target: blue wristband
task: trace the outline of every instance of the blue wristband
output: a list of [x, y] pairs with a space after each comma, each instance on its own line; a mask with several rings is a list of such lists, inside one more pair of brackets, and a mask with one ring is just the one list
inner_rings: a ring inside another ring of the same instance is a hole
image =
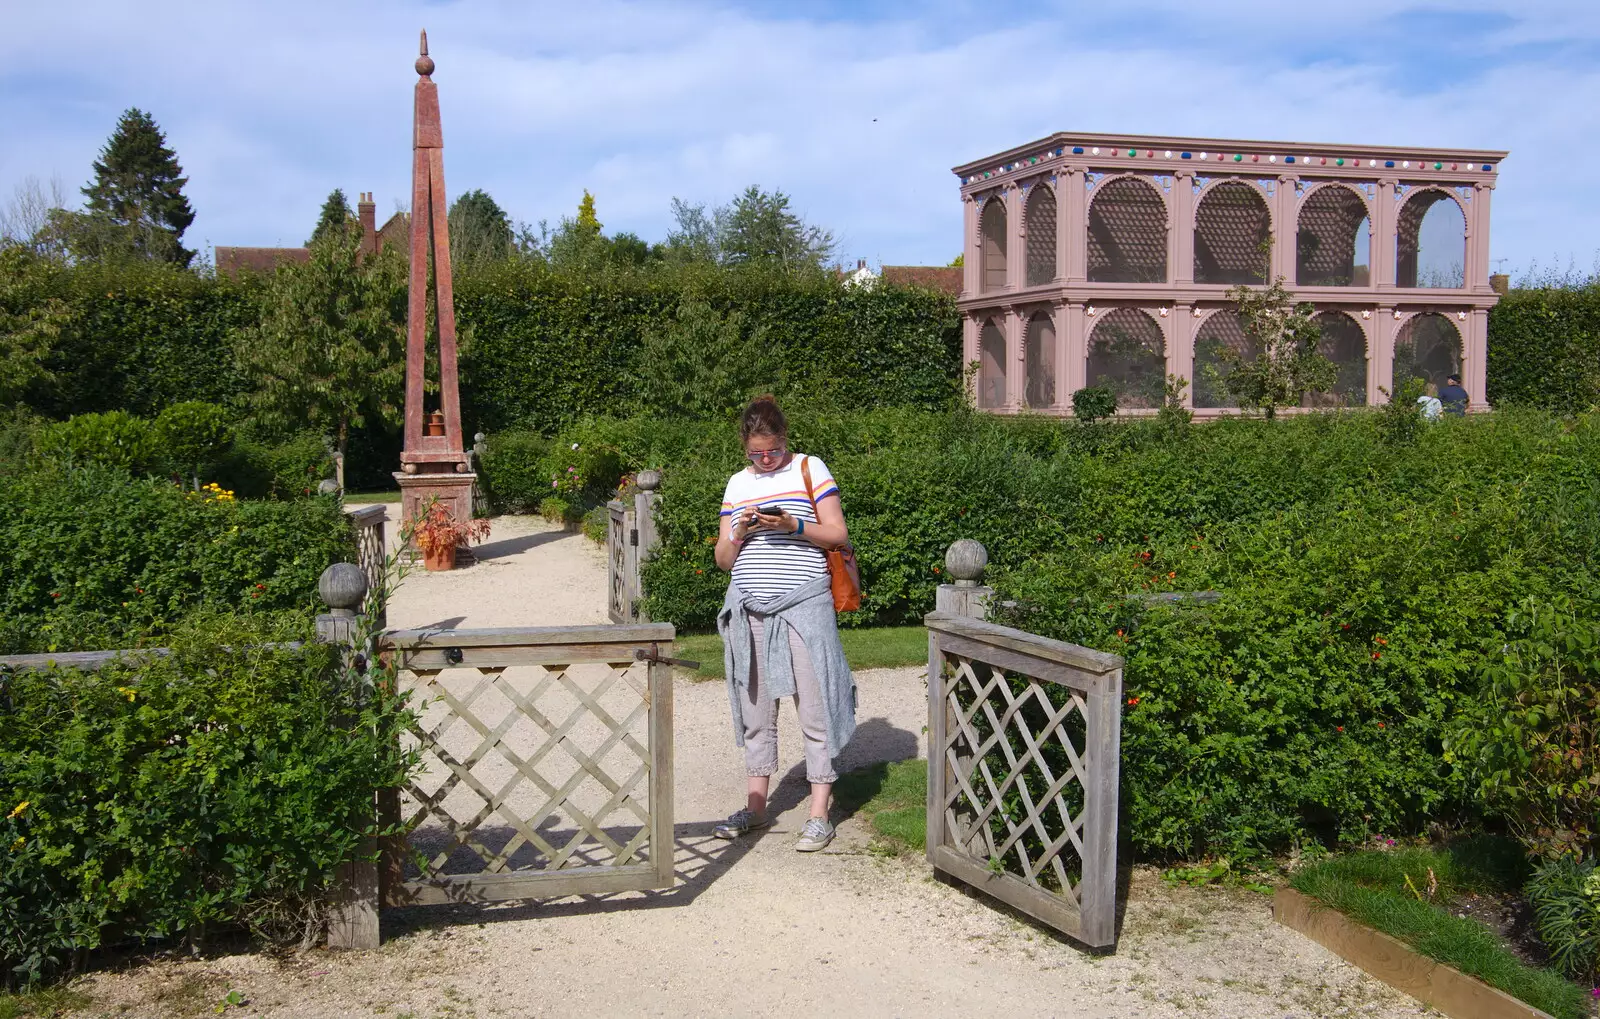
[[803, 518], [796, 517], [797, 525], [796, 536], [803, 536], [805, 526], [805, 522]]

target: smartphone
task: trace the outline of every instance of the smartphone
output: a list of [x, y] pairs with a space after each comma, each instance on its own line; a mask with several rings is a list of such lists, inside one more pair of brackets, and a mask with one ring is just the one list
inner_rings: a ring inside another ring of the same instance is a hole
[[756, 509], [756, 513], [763, 516], [779, 516], [784, 512], [781, 506], [775, 505], [760, 506]]

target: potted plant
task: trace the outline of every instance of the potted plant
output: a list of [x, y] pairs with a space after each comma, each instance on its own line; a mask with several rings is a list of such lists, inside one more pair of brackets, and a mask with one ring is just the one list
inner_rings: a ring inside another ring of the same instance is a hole
[[424, 561], [425, 568], [430, 571], [445, 571], [454, 569], [457, 549], [467, 546], [469, 542], [481, 542], [490, 535], [490, 521], [481, 519], [461, 521], [454, 518], [447, 507], [439, 503], [435, 496], [411, 523], [412, 538]]

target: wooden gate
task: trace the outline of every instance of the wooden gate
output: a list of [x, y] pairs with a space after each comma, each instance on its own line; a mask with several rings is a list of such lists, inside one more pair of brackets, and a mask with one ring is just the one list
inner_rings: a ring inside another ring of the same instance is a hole
[[672, 671], [666, 660], [674, 634], [671, 624], [393, 631], [384, 636], [384, 648], [394, 654], [402, 689], [412, 689], [419, 719], [409, 735], [422, 756], [422, 771], [382, 814], [407, 822], [409, 852], [386, 852], [380, 890], [384, 905], [480, 902], [671, 887], [673, 882]]
[[613, 623], [630, 623], [639, 621], [637, 602], [641, 594], [639, 581], [639, 534], [636, 511], [618, 499], [607, 503], [608, 517], [607, 542], [608, 586], [608, 614]]
[[926, 856], [935, 867], [1096, 948], [1114, 944], [1122, 660], [1116, 656], [961, 616], [936, 612], [924, 617], [929, 633], [929, 766]]

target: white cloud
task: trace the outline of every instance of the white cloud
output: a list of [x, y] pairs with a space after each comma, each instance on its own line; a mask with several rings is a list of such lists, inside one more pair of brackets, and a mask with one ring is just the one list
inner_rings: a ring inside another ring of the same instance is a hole
[[[789, 190], [798, 209], [842, 237], [841, 257], [919, 263], [946, 262], [960, 247], [960, 210], [951, 166], [1063, 129], [1513, 149], [1495, 198], [1494, 254], [1518, 265], [1574, 255], [1587, 265], [1600, 232], [1600, 213], [1570, 181], [1600, 160], [1595, 61], [1561, 54], [1593, 53], [1600, 38], [1600, 4], [1463, 0], [1454, 15], [1377, 0], [1303, 7], [1287, 20], [1277, 5], [1231, 0], [1201, 6], [1173, 0], [1115, 14], [1040, 6], [1010, 20], [991, 7], [945, 2], [912, 19], [825, 21], [692, 2], [555, 4], [382, 2], [165, 5], [160, 19], [134, 5], [100, 1], [13, 8], [0, 47], [0, 120], [8, 125], [8, 145], [0, 153], [0, 194], [25, 175], [59, 173], [75, 187], [124, 106], [137, 105], [158, 117], [191, 177], [189, 192], [199, 214], [190, 243], [299, 243], [331, 187], [376, 191], [383, 210], [409, 194], [410, 95], [417, 26], [429, 27], [444, 115], [449, 191], [485, 187], [517, 218], [533, 221], [570, 214], [585, 186], [595, 193], [605, 227], [656, 239], [666, 233], [670, 197], [720, 203], [750, 183]], [[1413, 16], [1428, 27], [1415, 40], [1373, 37]]]

